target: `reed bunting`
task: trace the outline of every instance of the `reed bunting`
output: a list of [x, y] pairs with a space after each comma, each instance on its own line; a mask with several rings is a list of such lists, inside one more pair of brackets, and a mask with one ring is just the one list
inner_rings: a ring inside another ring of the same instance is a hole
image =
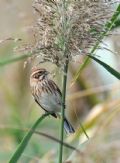
[[[55, 83], [54, 81], [50, 80], [48, 76], [49, 72], [46, 69], [42, 68], [35, 68], [31, 70], [33, 71], [32, 72], [30, 78], [30, 85], [32, 94], [34, 98], [34, 99], [39, 106], [46, 112], [50, 112], [52, 116], [56, 118], [61, 114], [58, 113], [61, 113], [62, 98], [62, 94], [59, 88]], [[75, 132], [72, 126], [66, 118], [64, 118], [64, 128], [67, 133], [73, 133]]]

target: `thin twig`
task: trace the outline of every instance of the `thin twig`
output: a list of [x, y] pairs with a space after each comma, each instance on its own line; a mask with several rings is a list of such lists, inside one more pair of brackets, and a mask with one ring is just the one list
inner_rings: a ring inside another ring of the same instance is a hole
[[42, 132], [36, 131], [34, 131], [34, 133], [48, 138], [60, 144], [62, 144], [66, 147], [72, 150], [75, 150], [76, 152], [83, 153], [75, 147], [72, 146], [65, 142], [60, 142], [62, 141], [52, 136]]
[[[58, 144], [62, 143], [61, 140], [60, 140], [57, 138], [48, 134], [46, 134], [46, 133], [35, 130], [36, 131], [33, 131], [34, 134], [42, 136], [54, 141], [55, 142], [60, 143]], [[23, 132], [27, 132], [31, 129], [27, 128], [20, 128], [16, 127], [18, 128], [11, 126], [12, 127], [8, 126], [6, 128], [6, 125], [0, 125], [0, 131], [3, 130], [7, 131], [6, 130], [9, 132], [10, 129], [10, 131], [13, 130], [18, 130]], [[81, 153], [83, 153], [75, 147], [65, 142], [63, 142], [63, 145], [68, 148], [72, 150], [74, 150], [80, 154]]]
[[80, 121], [80, 126], [87, 138], [89, 141], [89, 137], [84, 127]]

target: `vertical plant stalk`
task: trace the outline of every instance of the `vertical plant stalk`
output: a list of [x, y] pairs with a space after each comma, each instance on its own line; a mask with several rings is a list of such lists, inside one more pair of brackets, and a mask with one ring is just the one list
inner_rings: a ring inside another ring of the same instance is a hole
[[63, 56], [65, 59], [64, 70], [63, 79], [62, 94], [62, 101], [61, 116], [61, 125], [60, 138], [61, 144], [60, 142], [59, 157], [59, 163], [62, 163], [63, 153], [63, 148], [64, 132], [64, 122], [65, 112], [66, 96], [66, 91], [67, 81], [68, 65], [69, 64], [67, 47], [66, 42], [67, 42], [66, 33], [66, 29], [67, 31], [66, 26], [67, 19], [66, 14], [66, 0], [61, 0], [62, 4], [62, 11], [61, 15], [62, 19], [62, 44]]
[[16, 163], [19, 159], [25, 149], [27, 145], [35, 130], [42, 120], [46, 118], [44, 117], [48, 117], [47, 116], [51, 114], [49, 113], [45, 113], [47, 114], [42, 115], [34, 124], [32, 127], [25, 136], [19, 145], [17, 149], [9, 161], [9, 163]]
[[62, 114], [61, 122], [61, 126], [60, 139], [61, 143], [60, 144], [59, 159], [59, 163], [62, 163], [63, 153], [63, 147], [64, 133], [64, 123], [65, 111], [65, 107], [66, 93], [67, 79], [68, 65], [69, 62], [67, 60], [66, 63], [64, 67], [64, 70], [63, 83], [62, 98], [62, 109], [61, 116]]

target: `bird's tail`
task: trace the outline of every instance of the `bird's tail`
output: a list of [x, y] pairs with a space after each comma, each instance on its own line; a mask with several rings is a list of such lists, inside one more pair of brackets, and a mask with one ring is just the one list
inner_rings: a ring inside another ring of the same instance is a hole
[[75, 131], [74, 129], [67, 119], [65, 117], [64, 122], [64, 128], [67, 134], [72, 133], [76, 132]]

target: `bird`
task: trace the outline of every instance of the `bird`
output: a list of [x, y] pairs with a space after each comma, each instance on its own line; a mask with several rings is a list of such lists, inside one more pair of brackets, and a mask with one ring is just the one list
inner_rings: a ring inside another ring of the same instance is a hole
[[[43, 110], [51, 115], [55, 118], [60, 117], [61, 113], [62, 99], [62, 94], [59, 88], [55, 82], [49, 78], [49, 74], [51, 73], [44, 68], [33, 67], [31, 72], [30, 79], [30, 86], [32, 95], [35, 101]], [[64, 128], [67, 134], [74, 133], [75, 131], [71, 124], [70, 123], [67, 119], [68, 118], [64, 117]]]

